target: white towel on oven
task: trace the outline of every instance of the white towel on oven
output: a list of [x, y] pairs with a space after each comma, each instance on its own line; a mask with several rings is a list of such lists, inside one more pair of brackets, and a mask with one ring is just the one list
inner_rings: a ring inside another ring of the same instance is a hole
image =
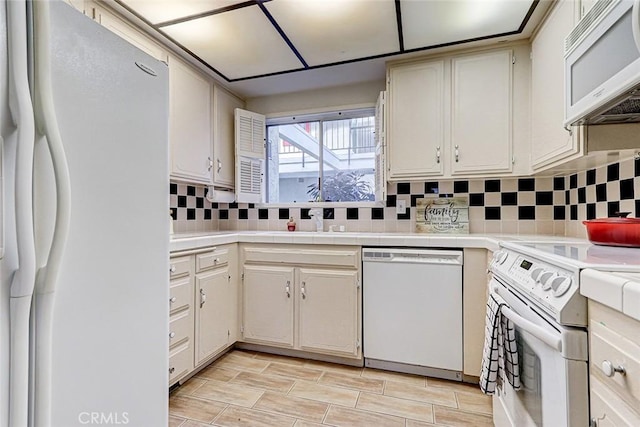
[[491, 294], [487, 302], [487, 307], [485, 327], [485, 336], [480, 383], [480, 388], [484, 394], [494, 394], [497, 382], [504, 381], [504, 375], [515, 390], [520, 388], [519, 365], [515, 330], [511, 320], [502, 315], [501, 308], [508, 305], [499, 295]]

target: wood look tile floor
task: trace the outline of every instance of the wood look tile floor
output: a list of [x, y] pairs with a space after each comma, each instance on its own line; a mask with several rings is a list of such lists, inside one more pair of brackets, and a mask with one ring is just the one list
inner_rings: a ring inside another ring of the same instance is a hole
[[481, 393], [477, 386], [438, 379], [327, 363], [247, 351], [233, 350], [171, 392], [169, 400], [169, 427], [201, 427], [206, 426], [235, 427], [356, 427], [493, 426], [491, 399]]

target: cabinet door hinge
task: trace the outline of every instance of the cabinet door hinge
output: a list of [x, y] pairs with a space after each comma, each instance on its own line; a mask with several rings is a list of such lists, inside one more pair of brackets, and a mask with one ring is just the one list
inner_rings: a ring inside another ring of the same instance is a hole
[[240, 332], [243, 333], [244, 333], [244, 326], [240, 326]]
[[512, 64], [515, 64], [516, 62], [516, 57], [514, 54], [512, 57]]
[[356, 349], [359, 349], [360, 347], [360, 340], [357, 340], [356, 343]]
[[360, 289], [360, 279], [357, 279], [356, 281], [357, 289]]
[[515, 164], [516, 160], [514, 155], [512, 158], [512, 164]]
[[241, 280], [244, 281], [244, 275], [245, 277], [244, 273], [244, 271], [241, 275]]

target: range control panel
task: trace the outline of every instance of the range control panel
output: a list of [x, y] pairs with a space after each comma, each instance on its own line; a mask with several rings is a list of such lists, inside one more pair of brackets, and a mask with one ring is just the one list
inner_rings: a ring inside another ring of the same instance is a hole
[[553, 317], [557, 321], [562, 324], [580, 326], [586, 325], [586, 299], [579, 294], [578, 273], [536, 259], [532, 257], [509, 250], [502, 249], [495, 253], [491, 266], [491, 271], [503, 280], [509, 286]]

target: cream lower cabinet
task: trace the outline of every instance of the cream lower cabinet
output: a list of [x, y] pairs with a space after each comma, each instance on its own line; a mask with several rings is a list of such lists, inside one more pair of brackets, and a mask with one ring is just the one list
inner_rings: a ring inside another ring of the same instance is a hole
[[294, 344], [294, 267], [289, 267], [245, 265], [243, 272], [243, 339], [251, 342], [270, 344], [293, 348]]
[[237, 243], [217, 247], [172, 254], [170, 262], [171, 269], [170, 294], [170, 365], [169, 369], [170, 385], [174, 384], [205, 364], [237, 341], [239, 328], [237, 261]]
[[361, 358], [361, 317], [360, 252], [358, 248], [347, 248], [282, 246], [276, 248], [247, 246], [242, 249], [243, 267], [242, 291], [243, 295], [242, 341], [252, 343], [349, 358]]
[[468, 377], [479, 377], [481, 372], [481, 365], [483, 352], [487, 294], [487, 285], [490, 279], [486, 273], [491, 259], [487, 254], [487, 250], [480, 248], [464, 248], [463, 283], [463, 374]]
[[640, 322], [596, 302], [590, 300], [588, 305], [589, 315], [590, 410], [592, 427], [617, 426], [640, 426]]
[[194, 368], [194, 316], [193, 295], [194, 283], [192, 258], [188, 256], [171, 257], [170, 264], [170, 273], [169, 320], [169, 381], [170, 385], [184, 377]]
[[359, 287], [358, 272], [323, 269], [306, 269], [300, 268], [299, 273], [300, 291], [297, 296], [297, 301], [299, 305], [299, 348], [306, 351], [336, 353], [352, 356], [357, 356], [359, 348], [358, 329]]

